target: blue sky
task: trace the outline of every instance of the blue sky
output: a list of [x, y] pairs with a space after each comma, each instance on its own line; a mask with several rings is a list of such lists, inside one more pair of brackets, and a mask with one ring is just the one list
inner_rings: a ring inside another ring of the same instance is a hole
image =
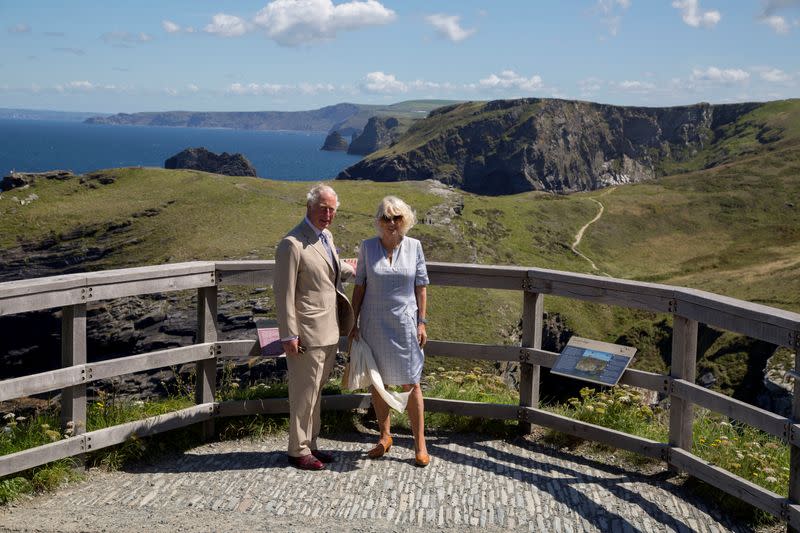
[[342, 102], [382, 104], [421, 98], [472, 100], [525, 97], [556, 97], [625, 105], [666, 106], [703, 102], [719, 103], [800, 97], [800, 0], [469, 0], [447, 1], [388, 0], [132, 1], [0, 0], [0, 107], [106, 112], [182, 110], [306, 110]]

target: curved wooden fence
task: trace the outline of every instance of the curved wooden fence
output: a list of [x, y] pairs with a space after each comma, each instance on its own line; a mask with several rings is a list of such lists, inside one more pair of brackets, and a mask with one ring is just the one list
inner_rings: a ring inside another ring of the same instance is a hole
[[[428, 263], [431, 284], [521, 291], [523, 300], [522, 346], [486, 345], [429, 340], [427, 353], [457, 358], [520, 362], [520, 405], [504, 405], [426, 398], [426, 410], [495, 419], [518, 419], [525, 430], [535, 424], [665, 461], [671, 468], [684, 471], [787, 522], [792, 528], [800, 528], [800, 429], [800, 383], [795, 379], [792, 418], [787, 418], [695, 385], [698, 323], [703, 323], [789, 348], [795, 352], [795, 367], [800, 367], [800, 314], [794, 313], [697, 290], [535, 268]], [[122, 443], [134, 435], [142, 437], [201, 422], [207, 435], [211, 433], [215, 417], [288, 412], [288, 399], [214, 402], [217, 360], [259, 353], [257, 341], [217, 341], [217, 291], [219, 286], [271, 286], [274, 263], [270, 261], [236, 261], [232, 262], [196, 262], [91, 273], [0, 283], [0, 316], [50, 308], [62, 308], [62, 369], [0, 381], [0, 402], [55, 390], [62, 390], [61, 423], [73, 422], [74, 435], [56, 442], [0, 457], [0, 477], [53, 461]], [[552, 367], [558, 354], [542, 350], [543, 298], [546, 294], [673, 315], [672, 373], [664, 375], [628, 369], [619, 382], [670, 396], [669, 442], [659, 442], [571, 419], [541, 410], [538, 399], [540, 367]], [[93, 301], [187, 289], [197, 289], [197, 337], [194, 345], [91, 363], [86, 360], [86, 305]], [[791, 445], [789, 495], [786, 499], [691, 454], [693, 406], [700, 406], [755, 427]], [[92, 381], [185, 363], [197, 363], [196, 405], [175, 412], [86, 433], [86, 385]], [[323, 397], [323, 408], [344, 410], [367, 407], [371, 401], [366, 393]]]

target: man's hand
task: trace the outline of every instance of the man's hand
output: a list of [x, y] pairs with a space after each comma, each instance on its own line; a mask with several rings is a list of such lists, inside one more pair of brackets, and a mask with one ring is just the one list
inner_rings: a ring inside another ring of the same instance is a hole
[[299, 344], [299, 339], [293, 339], [286, 341], [282, 341], [283, 348], [287, 356], [296, 356], [300, 354], [302, 350]]

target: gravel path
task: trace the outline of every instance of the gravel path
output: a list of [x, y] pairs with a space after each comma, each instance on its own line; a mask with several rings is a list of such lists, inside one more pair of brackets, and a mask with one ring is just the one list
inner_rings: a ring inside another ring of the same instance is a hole
[[369, 460], [364, 455], [376, 436], [354, 432], [323, 439], [320, 447], [337, 452], [338, 461], [322, 472], [299, 471], [286, 465], [285, 436], [209, 443], [179, 454], [117, 472], [90, 471], [85, 481], [65, 486], [54, 493], [32, 497], [0, 510], [0, 531], [192, 531], [316, 531], [406, 532], [411, 531], [554, 531], [577, 532], [747, 531], [690, 494], [665, 473], [644, 475], [540, 446], [521, 437], [508, 442], [479, 435], [446, 435], [429, 438], [430, 467], [414, 468], [411, 438], [400, 434], [389, 454], [380, 460]]

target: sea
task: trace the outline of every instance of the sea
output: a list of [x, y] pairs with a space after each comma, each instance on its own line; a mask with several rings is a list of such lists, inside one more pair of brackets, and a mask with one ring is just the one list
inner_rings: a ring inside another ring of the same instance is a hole
[[0, 177], [7, 175], [12, 171], [35, 172], [63, 169], [79, 174], [99, 169], [136, 166], [163, 167], [165, 160], [187, 148], [203, 147], [213, 152], [241, 153], [248, 159], [262, 178], [292, 181], [316, 181], [332, 179], [342, 170], [359, 161], [361, 157], [339, 152], [320, 151], [326, 137], [324, 132], [267, 131], [200, 128], [108, 125], [93, 125], [71, 120], [28, 120], [0, 118]]

